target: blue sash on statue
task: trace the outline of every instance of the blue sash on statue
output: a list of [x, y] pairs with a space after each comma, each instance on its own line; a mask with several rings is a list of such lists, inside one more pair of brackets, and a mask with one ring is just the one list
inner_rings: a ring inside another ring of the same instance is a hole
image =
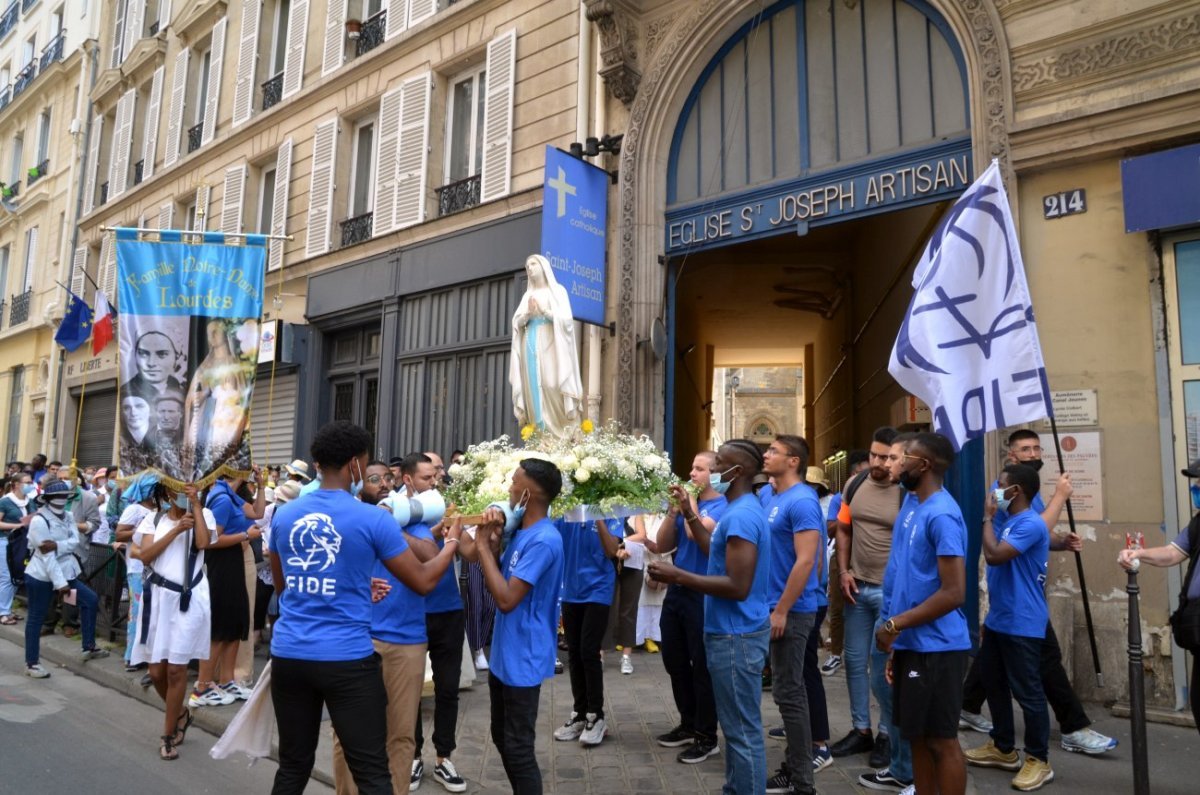
[[539, 385], [537, 332], [541, 326], [550, 324], [550, 320], [545, 317], [539, 316], [529, 319], [526, 329], [525, 354], [528, 380], [530, 387], [529, 404], [531, 408], [531, 417], [535, 425], [540, 428], [545, 426], [542, 413], [541, 400]]

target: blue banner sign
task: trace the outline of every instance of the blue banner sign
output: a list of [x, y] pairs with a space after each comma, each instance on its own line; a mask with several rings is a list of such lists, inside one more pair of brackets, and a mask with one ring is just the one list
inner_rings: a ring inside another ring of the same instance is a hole
[[1200, 169], [1200, 143], [1122, 160], [1121, 169], [1126, 233], [1160, 229], [1167, 229], [1200, 223]]
[[260, 317], [262, 305], [266, 238], [260, 235], [238, 236], [237, 242], [245, 241], [245, 245], [225, 245], [225, 235], [218, 233], [191, 234], [176, 232], [162, 232], [160, 242], [139, 241], [135, 229], [117, 231], [117, 260], [119, 264], [119, 307], [122, 314], [153, 315], [180, 315], [233, 318]]
[[929, 202], [958, 195], [970, 185], [973, 177], [969, 139], [902, 157], [879, 160], [832, 172], [768, 186], [671, 210], [667, 212], [666, 253], [671, 254], [787, 232], [805, 234], [809, 225], [818, 225]]
[[602, 170], [551, 146], [546, 147], [541, 253], [549, 260], [556, 278], [568, 293], [573, 317], [578, 320], [599, 325], [605, 325], [607, 203], [609, 175]]

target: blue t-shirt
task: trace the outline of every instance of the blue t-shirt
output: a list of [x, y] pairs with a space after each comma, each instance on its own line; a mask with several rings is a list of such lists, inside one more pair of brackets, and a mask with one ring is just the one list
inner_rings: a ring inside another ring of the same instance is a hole
[[[371, 637], [386, 643], [408, 645], [426, 643], [428, 638], [425, 618], [427, 598], [410, 589], [390, 573], [382, 563], [377, 563], [371, 576], [386, 580], [392, 589], [385, 598], [372, 606]], [[433, 538], [426, 525], [418, 524], [405, 528], [409, 534], [419, 538]], [[403, 538], [402, 531], [389, 512], [375, 508], [391, 521], [394, 531]]]
[[[562, 585], [562, 601], [566, 603], [593, 603], [611, 605], [615, 589], [616, 571], [613, 561], [606, 556], [598, 532], [597, 522], [589, 521], [578, 523], [559, 520], [555, 523], [562, 538], [564, 570], [571, 574]], [[611, 520], [604, 523], [609, 533], [618, 538], [623, 537], [623, 523], [619, 520]]]
[[[1189, 541], [1189, 526], [1183, 529], [1171, 544], [1181, 551], [1189, 559], [1191, 552]], [[1188, 584], [1187, 595], [1187, 600], [1200, 599], [1200, 568], [1197, 568]]]
[[[676, 518], [676, 550], [673, 557], [673, 564], [680, 569], [699, 575], [705, 575], [708, 571], [708, 557], [688, 535], [683, 516], [679, 514]], [[698, 516], [719, 521], [728, 506], [727, 500], [723, 495], [707, 500], [697, 501]]]
[[987, 565], [987, 578], [990, 606], [985, 625], [988, 629], [1011, 635], [1044, 639], [1049, 618], [1047, 601], [1044, 593], [1049, 555], [1049, 532], [1039, 513], [1030, 508], [1012, 516], [1002, 528], [997, 530], [997, 541], [1006, 542], [1018, 550], [1020, 554], [1008, 562], [998, 565]]
[[371, 639], [371, 578], [377, 562], [403, 553], [408, 547], [389, 514], [355, 500], [347, 491], [323, 489], [279, 507], [272, 516], [269, 548], [279, 556], [286, 583], [280, 598], [280, 616], [272, 632], [271, 653], [277, 657], [321, 661], [359, 660], [373, 654]]
[[826, 516], [826, 522], [836, 522], [843, 502], [841, 492], [835, 492], [830, 502]]
[[245, 516], [243, 509], [245, 501], [235, 493], [226, 481], [218, 480], [211, 488], [206, 505], [212, 512], [218, 526], [222, 528], [222, 535], [242, 533], [250, 528], [252, 521]]
[[563, 575], [563, 548], [562, 537], [552, 520], [544, 519], [516, 532], [500, 559], [500, 570], [506, 580], [517, 578], [532, 586], [519, 604], [511, 612], [496, 611], [489, 670], [504, 684], [515, 687], [530, 687], [540, 685], [543, 680], [554, 676], [559, 609], [558, 601]]
[[[998, 533], [1007, 523], [1010, 517], [1007, 512], [998, 508], [993, 518], [993, 526]], [[1034, 496], [1031, 506], [1032, 510], [1040, 516], [1045, 510], [1045, 505], [1040, 493]], [[993, 482], [991, 487], [993, 491], [999, 487], [998, 479]]]
[[[895, 615], [889, 606], [895, 583], [895, 554], [890, 553], [883, 578], [882, 593], [881, 615], [886, 618]], [[920, 507], [920, 503], [916, 495], [906, 491], [894, 524], [893, 533], [893, 539], [895, 539], [895, 529], [911, 521], [913, 513]]]
[[[463, 609], [463, 605], [456, 572], [453, 563], [448, 568], [431, 593], [424, 597], [424, 612], [428, 614], [445, 613]], [[422, 523], [408, 528], [409, 534], [415, 537], [435, 542], [439, 549], [444, 548], [444, 538], [435, 539], [429, 527]]]
[[[907, 499], [902, 508], [893, 531], [893, 544], [888, 566], [896, 569], [891, 573], [892, 589], [888, 617], [895, 616], [920, 604], [939, 589], [941, 584], [938, 569], [938, 557], [959, 557], [958, 565], [965, 566], [966, 531], [960, 508], [945, 489], [940, 489], [909, 512]], [[925, 625], [905, 628], [896, 639], [894, 648], [925, 653], [969, 650], [971, 646], [965, 614], [960, 607]]]
[[804, 532], [814, 532], [819, 535], [813, 563], [803, 591], [793, 604], [789, 613], [815, 613], [821, 605], [821, 571], [824, 567], [825, 524], [815, 490], [808, 483], [799, 482], [780, 494], [775, 494], [769, 485], [760, 492], [771, 533], [771, 557], [768, 605], [772, 610], [778, 604], [797, 559], [793, 535]]
[[728, 538], [742, 538], [757, 546], [757, 558], [754, 576], [750, 591], [745, 600], [738, 601], [705, 594], [704, 599], [704, 628], [706, 633], [727, 635], [752, 633], [767, 627], [769, 613], [768, 600], [771, 554], [770, 532], [765, 513], [756, 496], [747, 493], [730, 503], [718, 522], [712, 534], [707, 575], [712, 576], [727, 576], [726, 547]]

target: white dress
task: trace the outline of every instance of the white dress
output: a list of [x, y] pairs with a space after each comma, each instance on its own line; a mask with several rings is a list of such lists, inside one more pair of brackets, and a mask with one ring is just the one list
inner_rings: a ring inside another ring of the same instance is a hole
[[[657, 642], [661, 641], [660, 621], [662, 605], [666, 593], [666, 589], [656, 590], [651, 589], [644, 578], [638, 609], [636, 635], [636, 643], [641, 646], [647, 638]], [[664, 516], [657, 514], [648, 514], [642, 516], [648, 539], [652, 541], [656, 540], [658, 529]], [[671, 555], [662, 555], [651, 553], [643, 547], [642, 568], [646, 568], [651, 561], [671, 561]]]
[[[137, 641], [132, 650], [132, 663], [167, 661], [171, 664], [185, 665], [192, 659], [209, 659], [211, 636], [211, 611], [209, 587], [206, 576], [193, 588], [188, 612], [179, 611], [180, 594], [166, 588], [146, 585], [147, 591], [152, 587], [154, 592], [151, 599], [148, 632], [143, 633], [143, 620], [139, 618], [137, 629]], [[149, 565], [159, 574], [172, 582], [181, 583], [185, 580], [191, 533], [186, 532], [178, 535], [162, 553]], [[166, 515], [153, 527], [154, 513], [144, 519], [137, 532], [145, 535], [143, 546], [168, 534], [177, 523]], [[217, 525], [211, 511], [204, 509], [204, 518], [211, 532]], [[204, 551], [198, 551], [195, 568], [203, 568]], [[146, 609], [144, 595], [142, 610]]]

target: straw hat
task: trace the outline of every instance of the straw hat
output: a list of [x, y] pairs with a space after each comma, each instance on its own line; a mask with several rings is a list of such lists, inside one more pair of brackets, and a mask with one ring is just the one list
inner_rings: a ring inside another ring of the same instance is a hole
[[823, 485], [827, 490], [831, 489], [830, 482], [826, 475], [825, 471], [820, 466], [809, 466], [806, 471], [805, 480], [811, 485]]
[[284, 467], [287, 472], [307, 482], [311, 479], [309, 473], [309, 466], [307, 462], [301, 459], [296, 459]]
[[296, 481], [286, 481], [278, 486], [274, 492], [274, 501], [277, 505], [281, 505], [299, 497], [301, 490], [300, 484]]

